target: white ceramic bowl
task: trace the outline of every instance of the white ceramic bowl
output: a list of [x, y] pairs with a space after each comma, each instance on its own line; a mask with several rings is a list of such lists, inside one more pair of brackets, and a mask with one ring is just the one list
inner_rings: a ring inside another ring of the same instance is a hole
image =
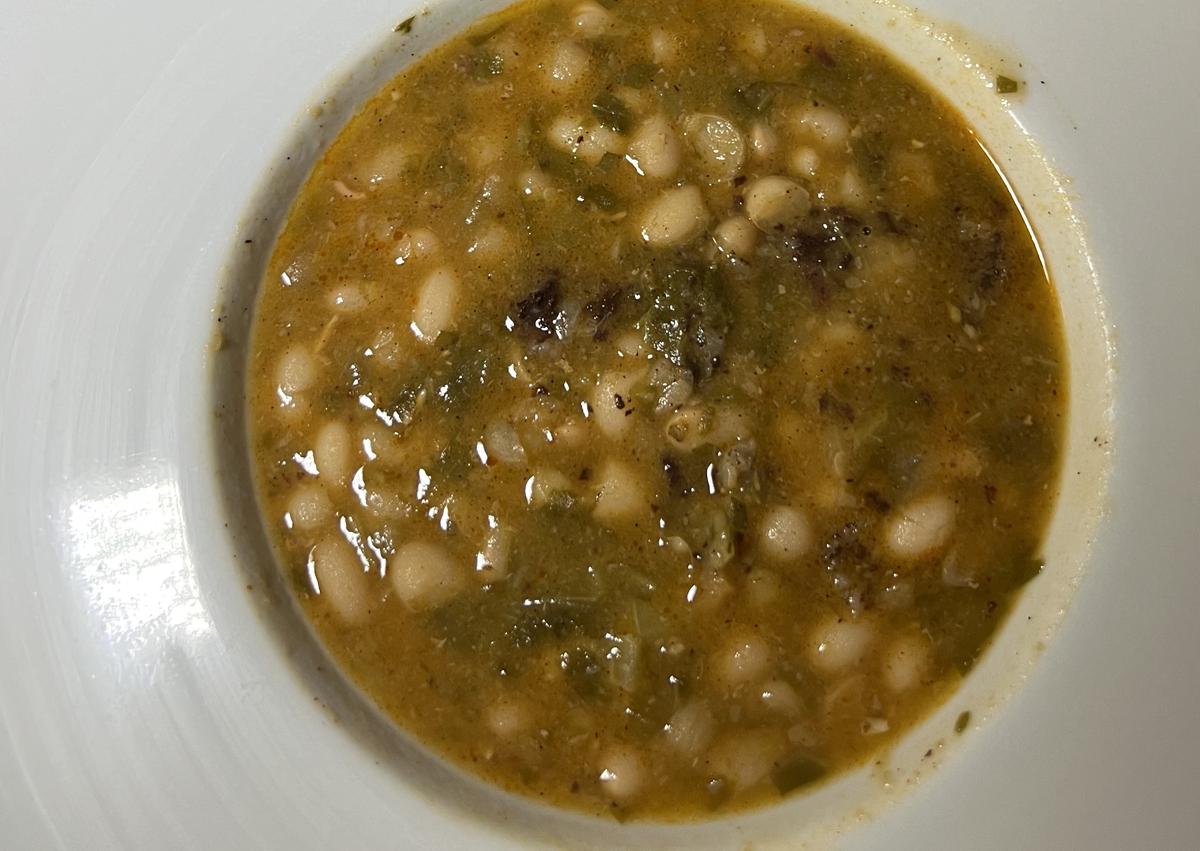
[[[739, 846], [1049, 848], [1194, 847], [1200, 828], [1193, 793], [1200, 739], [1192, 730], [1200, 688], [1200, 576], [1196, 555], [1200, 343], [1191, 327], [1200, 315], [1196, 98], [1189, 87], [1200, 68], [1200, 12], [1195, 5], [1163, 0], [1154, 11], [1076, 0], [991, 4], [930, 0], [919, 14], [863, 0], [824, 0], [812, 4], [884, 40], [967, 112], [1013, 180], [1042, 238], [1065, 305], [1071, 348], [1073, 411], [1064, 498], [1047, 546], [1048, 568], [963, 691], [887, 758], [886, 770], [865, 771], [769, 812], [693, 829], [625, 828], [542, 811], [464, 780], [389, 732], [343, 685], [316, 670], [322, 658], [273, 589], [242, 484], [232, 386], [252, 277], [298, 179], [358, 101], [406, 60], [495, 3], [445, 0], [420, 19], [412, 38], [390, 33], [412, 3], [330, 4], [309, 0], [63, 7], [18, 0], [0, 27], [3, 199], [0, 209], [0, 486], [0, 722], [0, 833], [11, 848], [314, 847]], [[1030, 84], [1011, 112], [986, 84], [997, 68]], [[949, 726], [964, 707], [975, 722], [961, 738]]]

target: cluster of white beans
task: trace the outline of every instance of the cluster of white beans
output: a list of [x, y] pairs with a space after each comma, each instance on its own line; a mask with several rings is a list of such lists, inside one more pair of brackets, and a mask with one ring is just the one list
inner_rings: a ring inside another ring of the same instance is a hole
[[[628, 87], [615, 90], [637, 119], [627, 134], [619, 134], [591, 117], [588, 101], [595, 72], [589, 41], [617, 26], [604, 6], [585, 0], [570, 14], [570, 33], [539, 57], [502, 52], [506, 63], [538, 63], [547, 96], [563, 108], [544, 128], [545, 139], [560, 151], [593, 166], [608, 154], [624, 159], [645, 185], [644, 199], [631, 210], [621, 238], [669, 251], [705, 239], [715, 259], [734, 264], [751, 259], [764, 233], [799, 225], [815, 205], [867, 210], [871, 201], [851, 155], [856, 131], [839, 111], [818, 105], [766, 112], [747, 126], [721, 114], [666, 115], [648, 93]], [[307, 561], [310, 583], [340, 620], [362, 624], [378, 596], [367, 569], [373, 561], [361, 540], [341, 527], [334, 503], [350, 495], [366, 515], [378, 518], [406, 517], [413, 510], [396, 490], [365, 488], [363, 466], [384, 452], [404, 453], [396, 437], [369, 420], [365, 427], [337, 417], [315, 424], [305, 468], [310, 475], [294, 486], [284, 520], [287, 529], [316, 538]], [[683, 452], [705, 445], [730, 448], [748, 435], [746, 413], [693, 404], [691, 376], [656, 359], [636, 334], [614, 342], [610, 368], [595, 377], [583, 413], [564, 417], [548, 431], [548, 441], [575, 447], [600, 439], [617, 448], [642, 417], [652, 417], [665, 443]], [[499, 221], [487, 221], [474, 210], [466, 218], [473, 234], [466, 260], [449, 255], [438, 235], [419, 223], [394, 233], [394, 266], [413, 283], [407, 333], [382, 329], [369, 352], [385, 362], [418, 357], [458, 323], [468, 294], [462, 264], [500, 263], [513, 248], [513, 237]], [[537, 467], [533, 448], [508, 418], [500, 417], [479, 436], [480, 455], [502, 465], [534, 465], [517, 501], [535, 510], [565, 491], [588, 499], [596, 522], [619, 529], [649, 518], [656, 479], [616, 453], [583, 485], [551, 467]], [[496, 581], [504, 576], [511, 529], [492, 517], [473, 564], [459, 564], [436, 539], [403, 542], [386, 561], [390, 592], [411, 609], [436, 608], [481, 581]], [[765, 776], [783, 744], [758, 731], [718, 735], [710, 702], [701, 697], [679, 707], [661, 733], [668, 747], [693, 764], [707, 763], [738, 787], [752, 786]], [[772, 675], [777, 661], [769, 644], [750, 631], [730, 635], [705, 666], [715, 686], [731, 694], [753, 693], [781, 716], [798, 718], [785, 735], [792, 744], [812, 744], [813, 734], [793, 687]], [[368, 309], [373, 283], [341, 283], [328, 293], [329, 320], [316, 338], [287, 348], [274, 367], [281, 414], [298, 422], [313, 412], [309, 396], [323, 370], [323, 351], [340, 318]], [[879, 652], [880, 631], [869, 615], [824, 620], [812, 628], [805, 650], [810, 667], [828, 681], [826, 700], [833, 703], [861, 684], [863, 660]], [[744, 586], [753, 603], [766, 606], [776, 598], [785, 568], [810, 554], [815, 538], [810, 516], [798, 505], [776, 504], [761, 513], [755, 546], [761, 560]], [[929, 492], [889, 511], [881, 540], [891, 562], [903, 565], [947, 549], [954, 531], [955, 505], [947, 495]], [[485, 193], [515, 192], [529, 204], [544, 203], [562, 191], [535, 164], [518, 170], [515, 180], [491, 170], [504, 153], [498, 141], [479, 134], [469, 143], [469, 161], [482, 172]], [[929, 640], [915, 630], [895, 638], [883, 650], [879, 681], [895, 695], [916, 688], [931, 666]], [[412, 153], [399, 146], [387, 146], [332, 187], [344, 203], [353, 204], [412, 166]], [[647, 783], [648, 767], [636, 750], [617, 746], [598, 756], [597, 778], [614, 800], [630, 799]], [[501, 739], [527, 731], [535, 720], [528, 701], [514, 695], [490, 705], [484, 721]], [[669, 71], [679, 59], [679, 36], [664, 27], [645, 33], [647, 55]], [[934, 192], [928, 164], [917, 146], [893, 164], [921, 191]], [[655, 410], [631, 418], [621, 402], [650, 381], [661, 393]], [[827, 350], [853, 351], [855, 328], [835, 325], [816, 339]], [[734, 41], [747, 56], [760, 57], [768, 50], [762, 29], [748, 26]], [[695, 600], [708, 606], [730, 590], [714, 573]], [[896, 248], [877, 262], [895, 277], [910, 260]], [[741, 205], [730, 205], [733, 178], [754, 173], [738, 188]], [[882, 717], [869, 723], [863, 734], [887, 731]], [[509, 371], [520, 380], [519, 357]]]

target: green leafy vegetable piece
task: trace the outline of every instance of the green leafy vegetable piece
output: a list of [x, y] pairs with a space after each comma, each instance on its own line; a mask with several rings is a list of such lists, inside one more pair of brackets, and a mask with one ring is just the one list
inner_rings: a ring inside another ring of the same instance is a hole
[[998, 94], [1009, 94], [1017, 92], [1020, 85], [1018, 81], [1003, 75], [998, 75], [995, 79], [995, 89]]
[[611, 152], [606, 152], [597, 167], [603, 172], [610, 173], [617, 167], [623, 158]]
[[589, 185], [580, 191], [576, 197], [579, 203], [592, 206], [603, 212], [612, 212], [618, 210], [621, 206], [616, 196], [605, 187], [597, 185]]
[[504, 30], [509, 26], [507, 22], [488, 29], [481, 29], [468, 35], [467, 39], [471, 45], [478, 46], [483, 44]]
[[691, 370], [698, 381], [712, 376], [718, 366], [730, 325], [729, 309], [724, 296], [723, 281], [716, 269], [680, 267], [663, 276], [653, 284], [649, 293], [650, 306], [638, 324], [647, 344], [657, 353], [676, 365]]
[[772, 781], [781, 795], [785, 795], [799, 788], [810, 784], [822, 778], [826, 772], [825, 766], [811, 756], [800, 754], [783, 764], [772, 773]]
[[776, 88], [770, 83], [762, 81], [756, 81], [736, 89], [734, 93], [734, 99], [743, 106], [754, 112], [761, 112], [769, 108], [776, 94]]
[[960, 713], [956, 720], [953, 728], [955, 733], [960, 735], [966, 730], [970, 723], [971, 717], [971, 711], [965, 711]]
[[789, 91], [799, 89], [796, 83], [777, 81], [755, 81], [736, 88], [733, 94], [734, 101], [746, 111], [760, 113], [769, 109], [774, 103], [777, 97]]
[[631, 130], [632, 117], [628, 108], [618, 97], [608, 92], [603, 92], [596, 97], [592, 104], [592, 111], [601, 125], [621, 135], [627, 134]]
[[1034, 555], [1023, 556], [1017, 558], [1013, 567], [1013, 575], [1014, 583], [1018, 587], [1027, 583], [1040, 575], [1045, 566], [1045, 562], [1040, 556]]

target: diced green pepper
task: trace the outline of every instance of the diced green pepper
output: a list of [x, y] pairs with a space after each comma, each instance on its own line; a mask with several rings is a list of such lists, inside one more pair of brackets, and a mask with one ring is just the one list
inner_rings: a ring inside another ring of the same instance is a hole
[[592, 104], [592, 112], [601, 125], [621, 135], [627, 134], [631, 130], [632, 117], [628, 107], [617, 97], [609, 92], [603, 92], [596, 97]]

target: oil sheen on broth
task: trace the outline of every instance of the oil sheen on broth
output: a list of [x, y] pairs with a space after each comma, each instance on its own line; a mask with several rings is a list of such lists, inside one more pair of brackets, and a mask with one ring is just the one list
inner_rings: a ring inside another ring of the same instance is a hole
[[1065, 405], [1064, 352], [1058, 306], [1020, 212], [963, 119], [882, 52], [824, 19], [777, 3], [741, 2], [735, 17], [717, 0], [526, 4], [483, 22], [396, 77], [351, 121], [317, 165], [294, 204], [262, 287], [250, 357], [250, 438], [265, 523], [302, 608], [344, 672], [405, 729], [461, 766], [508, 789], [566, 807], [636, 818], [693, 818], [769, 802], [873, 756], [948, 694], [977, 658], [1023, 585], [1039, 572], [1038, 550], [1055, 494]]

